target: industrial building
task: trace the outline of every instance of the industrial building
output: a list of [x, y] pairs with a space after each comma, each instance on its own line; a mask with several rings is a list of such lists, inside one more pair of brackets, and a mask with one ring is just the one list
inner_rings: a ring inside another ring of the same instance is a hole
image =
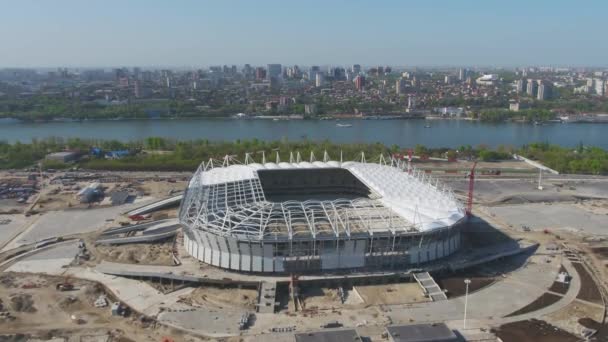
[[69, 162], [77, 160], [79, 156], [78, 152], [68, 151], [65, 151], [61, 152], [57, 152], [48, 154], [46, 157], [47, 160], [62, 162], [66, 163]]
[[462, 341], [456, 333], [450, 329], [443, 323], [434, 323], [432, 324], [395, 325], [386, 327], [386, 330], [389, 340], [393, 342], [457, 342]]
[[184, 243], [187, 250], [194, 257], [208, 264], [235, 271], [272, 273], [313, 272], [332, 270], [370, 270], [412, 267], [449, 256], [460, 247], [460, 225], [465, 219], [465, 211], [449, 189], [400, 160], [380, 158], [380, 163], [330, 161], [326, 154], [324, 161], [305, 161], [292, 157], [290, 162], [255, 163], [248, 156], [243, 164], [230, 164], [228, 156], [220, 167], [211, 162], [201, 164], [186, 189], [179, 216], [185, 232]]

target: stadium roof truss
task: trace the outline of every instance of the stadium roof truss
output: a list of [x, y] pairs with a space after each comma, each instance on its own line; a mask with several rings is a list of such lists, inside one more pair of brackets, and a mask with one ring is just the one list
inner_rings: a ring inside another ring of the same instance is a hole
[[[244, 164], [227, 155], [222, 161], [210, 160], [201, 164], [192, 178], [185, 195], [180, 213], [180, 220], [189, 226], [220, 235], [229, 235], [251, 240], [295, 240], [299, 238], [332, 239], [362, 234], [412, 234], [453, 224], [464, 218], [464, 210], [451, 191], [404, 161], [392, 158], [388, 160], [381, 155], [378, 163], [365, 163], [365, 155], [361, 156], [362, 162], [343, 162], [330, 161], [326, 152], [322, 162], [316, 161], [311, 153], [310, 162], [302, 162], [299, 154], [288, 163], [280, 163], [277, 155], [277, 163], [255, 163], [248, 154]], [[339, 167], [347, 169], [370, 188], [372, 195], [368, 198], [324, 200], [286, 201], [278, 203], [267, 200], [261, 183], [256, 171], [260, 169], [322, 168]]]

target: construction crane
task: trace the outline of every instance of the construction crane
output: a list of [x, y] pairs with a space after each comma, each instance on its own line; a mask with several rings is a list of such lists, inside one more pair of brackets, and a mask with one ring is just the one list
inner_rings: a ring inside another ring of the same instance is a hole
[[475, 170], [477, 165], [477, 161], [475, 161], [473, 165], [469, 174], [469, 186], [468, 199], [466, 211], [467, 216], [471, 217], [472, 213], [473, 197], [474, 188]]

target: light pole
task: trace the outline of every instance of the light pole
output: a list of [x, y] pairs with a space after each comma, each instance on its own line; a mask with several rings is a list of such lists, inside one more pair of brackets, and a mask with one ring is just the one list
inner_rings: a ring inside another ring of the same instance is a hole
[[463, 326], [463, 330], [466, 329], [466, 321], [467, 313], [468, 295], [468, 291], [469, 285], [471, 282], [471, 280], [469, 279], [465, 279], [464, 282], [466, 287], [465, 288], [465, 296], [464, 315]]

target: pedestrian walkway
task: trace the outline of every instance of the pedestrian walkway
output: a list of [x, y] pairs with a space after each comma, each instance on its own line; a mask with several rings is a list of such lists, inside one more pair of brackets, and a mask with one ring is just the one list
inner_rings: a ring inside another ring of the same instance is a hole
[[446, 295], [428, 272], [420, 272], [418, 273], [414, 273], [414, 278], [421, 287], [423, 291], [432, 301], [436, 301], [447, 300], [447, 296]]

